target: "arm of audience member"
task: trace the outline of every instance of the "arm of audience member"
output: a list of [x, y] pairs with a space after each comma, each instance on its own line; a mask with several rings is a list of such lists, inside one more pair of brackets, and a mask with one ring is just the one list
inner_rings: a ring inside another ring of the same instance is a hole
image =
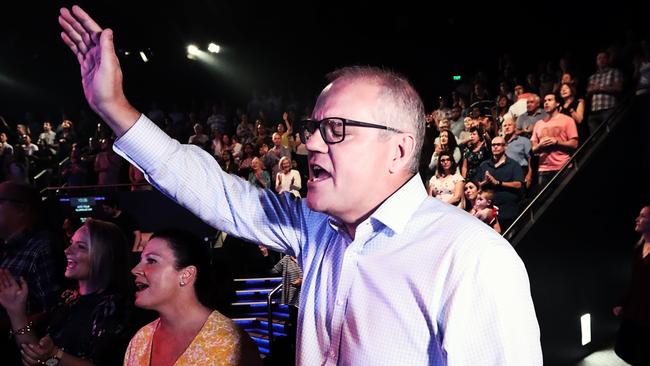
[[[485, 178], [484, 182], [488, 183], [494, 186], [499, 186], [507, 188], [519, 189], [523, 186], [521, 181], [516, 179], [512, 181], [500, 181], [495, 178], [489, 171], [485, 171]], [[523, 173], [519, 171], [520, 175]], [[522, 179], [523, 181], [523, 176]]]
[[297, 190], [299, 191], [302, 187], [301, 178], [300, 173], [294, 170], [294, 173], [291, 182], [290, 186], [290, 190]]
[[283, 121], [285, 125], [286, 129], [286, 133], [290, 136], [292, 133], [293, 132], [291, 124], [288, 119], [288, 113], [285, 111], [283, 114]]
[[103, 29], [84, 11], [79, 7], [75, 5], [70, 12], [66, 7], [60, 10], [59, 23], [63, 29], [61, 36], [66, 45], [70, 48], [80, 64], [82, 83], [85, 96], [91, 108], [105, 121], [118, 137], [124, 134], [137, 120], [140, 114], [127, 100], [123, 90], [122, 79], [122, 74], [113, 41], [113, 32], [109, 29]]
[[[560, 140], [554, 137], [545, 137], [540, 140], [538, 145], [538, 149], [542, 147], [558, 146], [559, 147], [569, 151], [576, 149], [578, 145], [578, 141], [577, 137], [571, 138], [566, 141]], [[533, 144], [533, 150], [535, 147]]]
[[282, 187], [282, 178], [281, 174], [283, 173], [277, 173], [276, 175], [276, 179], [275, 190], [277, 193], [281, 193]]
[[464, 182], [463, 180], [459, 180], [459, 181], [455, 183], [453, 195], [452, 196], [447, 202], [448, 203], [452, 205], [459, 205], [457, 204], [461, 201], [464, 191], [463, 193], [464, 187]]
[[[229, 234], [246, 239], [254, 243], [264, 243], [276, 251], [299, 253], [299, 244], [301, 240], [305, 216], [315, 214], [308, 210], [302, 202], [276, 194], [270, 190], [259, 189], [244, 180], [224, 173], [216, 160], [208, 153], [195, 145], [183, 145], [168, 136], [145, 116], [141, 115], [137, 123], [115, 142], [114, 148], [118, 153], [145, 173], [145, 178], [160, 191], [186, 208], [210, 225]], [[268, 186], [271, 177], [265, 171], [260, 179]], [[148, 145], [143, 145], [141, 141], [148, 141]], [[253, 179], [260, 180], [252, 173]]]
[[495, 221], [492, 227], [497, 233], [501, 234], [502, 230], [500, 224], [497, 217], [496, 219], [495, 217]]
[[[487, 233], [487, 228], [467, 235], [463, 240], [470, 240], [476, 249], [460, 269], [449, 274], [447, 284], [451, 287], [441, 302], [446, 305], [438, 317], [441, 328], [440, 332], [445, 335], [442, 341], [442, 347], [447, 356], [447, 366], [472, 365], [487, 365], [512, 366], [519, 365], [542, 366], [542, 357], [539, 328], [530, 293], [529, 280], [523, 263], [511, 246], [495, 233]], [[468, 353], [468, 344], [472, 351]], [[476, 303], [482, 304], [478, 309]]]
[[435, 150], [432, 155], [430, 162], [428, 166], [429, 170], [434, 171], [436, 170], [438, 162], [439, 154], [439, 148], [437, 144], [435, 147]]
[[582, 122], [584, 118], [585, 103], [584, 99], [579, 99], [578, 101], [578, 105], [576, 109], [571, 109], [570, 112], [571, 116], [577, 124], [583, 123]]
[[532, 184], [532, 175], [531, 158], [532, 157], [528, 156], [527, 175], [526, 173], [525, 179], [526, 189], [530, 188], [530, 187]]
[[[29, 365], [41, 365], [45, 364], [43, 361], [51, 358], [58, 353], [59, 349], [53, 342], [49, 336], [45, 336], [36, 342], [20, 344], [23, 363]], [[58, 365], [65, 366], [94, 366], [94, 363], [88, 360], [83, 359], [62, 351]]]
[[[28, 285], [24, 278], [20, 277], [17, 281], [8, 270], [0, 268], [0, 304], [5, 310], [9, 319], [11, 328], [14, 332], [14, 337], [15, 343], [19, 346], [24, 343], [35, 343], [39, 341], [34, 332], [34, 326], [30, 322], [27, 312], [27, 302], [29, 291]], [[29, 326], [29, 331], [26, 330]]]
[[134, 237], [134, 241], [132, 244], [132, 251], [139, 251], [140, 245], [142, 239], [142, 235], [140, 230], [134, 230], [133, 233]]
[[468, 179], [467, 174], [468, 167], [467, 166], [467, 160], [465, 159], [464, 158], [461, 169], [461, 174], [463, 178], [467, 180]]

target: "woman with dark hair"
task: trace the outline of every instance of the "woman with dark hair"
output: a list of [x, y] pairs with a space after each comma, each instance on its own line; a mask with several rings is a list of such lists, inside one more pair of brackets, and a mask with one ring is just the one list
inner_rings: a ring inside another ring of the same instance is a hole
[[429, 169], [435, 173], [437, 172], [438, 160], [441, 153], [446, 152], [450, 152], [452, 155], [457, 165], [462, 159], [462, 154], [455, 137], [449, 130], [442, 130], [439, 137], [434, 140], [435, 149], [430, 161], [429, 165]]
[[40, 328], [27, 318], [26, 303], [28, 290], [26, 281], [21, 277], [17, 282], [7, 270], [0, 270], [0, 303], [6, 310], [11, 322], [12, 332], [16, 343], [21, 349], [23, 364], [28, 365], [46, 364], [51, 365], [114, 365], [120, 363], [122, 353], [130, 335], [126, 333], [128, 306], [130, 302], [130, 285], [127, 263], [127, 247], [126, 240], [120, 229], [114, 224], [89, 218], [74, 234], [69, 247], [65, 249], [67, 264], [65, 271], [65, 277], [76, 282], [75, 288], [63, 292], [60, 303], [44, 315], [45, 322], [42, 333], [36, 330]]
[[438, 161], [438, 165], [436, 170], [436, 174], [429, 181], [428, 193], [430, 196], [435, 197], [444, 202], [461, 207], [464, 207], [463, 192], [463, 178], [457, 171], [457, 166], [452, 154], [449, 152], [442, 152]]
[[484, 161], [490, 159], [491, 153], [484, 139], [484, 135], [482, 129], [478, 127], [472, 127], [470, 130], [470, 138], [463, 153], [463, 164], [461, 170], [461, 175], [467, 180], [473, 180], [475, 172], [479, 165]]
[[241, 178], [247, 179], [252, 169], [252, 161], [255, 156], [254, 154], [255, 148], [252, 143], [244, 143], [242, 150], [242, 154], [238, 169], [238, 176], [243, 177]]
[[130, 366], [161, 365], [256, 365], [261, 364], [258, 352], [251, 339], [231, 320], [212, 308], [212, 302], [210, 297], [211, 279], [208, 247], [200, 240], [187, 232], [169, 230], [154, 233], [144, 249], [140, 263], [131, 271], [135, 275], [136, 293], [135, 306], [159, 312], [159, 318], [139, 330], [131, 340], [124, 359], [124, 365]]
[[474, 205], [478, 195], [480, 185], [474, 181], [466, 181], [464, 185], [465, 210], [469, 212]]
[[234, 158], [230, 150], [223, 149], [222, 152], [221, 158], [219, 161], [219, 163], [223, 171], [229, 174], [233, 174], [237, 172], [238, 168], [236, 162], [235, 164]]
[[584, 118], [585, 104], [585, 100], [577, 97], [576, 92], [576, 88], [571, 84], [567, 83], [563, 83], [560, 88], [559, 92], [562, 100], [562, 104], [560, 112], [570, 117], [575, 121], [577, 125], [581, 124]]

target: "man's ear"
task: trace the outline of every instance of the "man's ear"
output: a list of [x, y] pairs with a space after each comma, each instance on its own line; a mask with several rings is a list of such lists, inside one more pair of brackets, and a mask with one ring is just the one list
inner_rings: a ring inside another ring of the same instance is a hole
[[412, 159], [415, 154], [415, 136], [411, 133], [397, 133], [390, 141], [392, 151], [391, 158], [391, 164], [388, 171], [392, 174], [399, 172], [403, 170], [408, 170]]

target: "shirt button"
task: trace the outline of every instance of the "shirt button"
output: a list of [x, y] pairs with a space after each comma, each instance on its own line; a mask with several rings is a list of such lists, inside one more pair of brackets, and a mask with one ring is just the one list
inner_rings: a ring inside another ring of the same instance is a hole
[[338, 300], [337, 299], [336, 304], [339, 306], [343, 305], [343, 301], [342, 300]]

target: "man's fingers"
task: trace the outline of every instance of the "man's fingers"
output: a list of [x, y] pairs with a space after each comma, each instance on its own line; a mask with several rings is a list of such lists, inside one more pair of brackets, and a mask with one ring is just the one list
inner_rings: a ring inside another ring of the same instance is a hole
[[106, 60], [113, 57], [116, 57], [114, 48], [113, 35], [112, 30], [108, 28], [101, 32], [99, 43], [100, 41], [101, 53], [102, 59]]
[[70, 40], [75, 43], [79, 51], [85, 54], [88, 50], [86, 45], [83, 40], [81, 35], [74, 29], [70, 22], [61, 15], [59, 18], [59, 23], [64, 30]]
[[97, 32], [102, 32], [102, 28], [80, 7], [75, 4], [72, 8], [72, 13], [87, 30], [92, 33]]
[[[67, 11], [67, 9], [62, 9], [60, 18], [63, 20], [59, 22], [69, 34], [71, 29], [75, 32], [70, 36], [74, 41], [78, 43], [82, 42], [86, 49], [90, 49], [95, 45], [92, 41], [91, 34], [96, 32], [96, 31], [89, 29], [81, 23], [80, 23], [78, 19]], [[82, 50], [83, 52], [83, 47], [79, 46]], [[66, 23], [68, 27], [66, 29]], [[101, 32], [101, 28], [99, 31]]]

